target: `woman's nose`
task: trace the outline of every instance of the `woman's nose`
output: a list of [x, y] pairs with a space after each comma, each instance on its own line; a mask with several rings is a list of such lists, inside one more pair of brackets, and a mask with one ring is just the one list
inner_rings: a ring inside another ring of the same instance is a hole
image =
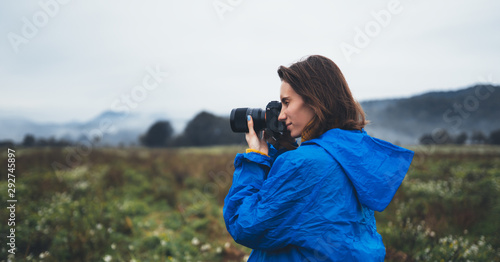
[[284, 110], [281, 110], [279, 115], [278, 117], [278, 121], [284, 121], [286, 120], [286, 116], [284, 112]]

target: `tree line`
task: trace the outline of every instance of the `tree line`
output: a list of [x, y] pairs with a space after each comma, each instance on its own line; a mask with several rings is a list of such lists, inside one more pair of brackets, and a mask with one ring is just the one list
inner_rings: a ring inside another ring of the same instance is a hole
[[[244, 135], [240, 133], [233, 133], [230, 127], [229, 118], [225, 117], [220, 117], [204, 111], [196, 115], [193, 119], [189, 121], [181, 134], [175, 135], [171, 122], [164, 120], [153, 123], [144, 133], [139, 136], [137, 141], [140, 145], [148, 147], [177, 147], [200, 146], [225, 145], [245, 143]], [[79, 141], [72, 141], [63, 138], [59, 140], [52, 137], [48, 139], [44, 138], [37, 138], [32, 134], [26, 134], [20, 143], [15, 143], [10, 140], [6, 140], [0, 141], [0, 147], [11, 147], [15, 146], [30, 147], [63, 147], [76, 145]], [[92, 141], [93, 144], [99, 144], [100, 141]], [[125, 144], [121, 143], [120, 147]]]
[[[143, 146], [150, 147], [179, 147], [241, 144], [246, 142], [243, 134], [232, 132], [229, 123], [229, 118], [217, 116], [208, 112], [204, 111], [198, 114], [191, 120], [187, 124], [182, 133], [175, 135], [170, 121], [166, 120], [158, 121], [154, 123], [142, 134], [138, 138], [138, 143]], [[427, 145], [432, 144], [454, 144], [458, 145], [469, 144], [487, 144], [500, 145], [500, 129], [493, 131], [488, 135], [481, 131], [477, 130], [469, 134], [464, 131], [458, 134], [450, 134], [446, 129], [437, 129], [430, 133], [423, 134], [419, 139], [419, 143]], [[17, 145], [25, 147], [61, 147], [72, 146], [79, 143], [64, 139], [59, 140], [52, 137], [47, 139], [43, 138], [36, 138], [31, 134], [26, 134], [22, 142]], [[9, 140], [0, 141], [0, 147], [12, 147], [16, 144]], [[94, 144], [100, 141], [93, 141]]]
[[71, 146], [75, 144], [75, 143], [69, 140], [64, 139], [57, 139], [53, 137], [47, 138], [49, 139], [43, 138], [38, 138], [38, 139], [32, 134], [26, 134], [23, 139], [19, 144], [17, 144], [10, 140], [4, 140], [0, 141], [0, 147], [12, 147], [16, 146], [29, 147], [62, 147]]
[[419, 140], [419, 143], [424, 145], [437, 144], [450, 144], [461, 145], [466, 144], [467, 140], [471, 144], [487, 144], [500, 145], [500, 129], [492, 131], [489, 135], [485, 135], [482, 131], [477, 130], [472, 132], [470, 136], [465, 132], [461, 132], [455, 135], [450, 134], [446, 129], [436, 129], [431, 133], [427, 133], [422, 135]]
[[139, 137], [139, 142], [143, 145], [149, 147], [173, 147], [196, 146], [205, 146], [220, 145], [239, 144], [245, 142], [244, 135], [232, 132], [229, 123], [229, 119], [227, 118], [216, 116], [210, 113], [203, 111], [188, 122], [184, 130], [180, 135], [174, 136], [174, 131], [170, 122], [168, 121], [158, 121], [148, 128], [147, 132]]

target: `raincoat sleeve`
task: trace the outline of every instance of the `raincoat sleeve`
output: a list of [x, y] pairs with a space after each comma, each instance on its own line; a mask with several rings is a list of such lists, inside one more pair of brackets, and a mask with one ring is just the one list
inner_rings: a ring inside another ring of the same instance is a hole
[[236, 242], [253, 249], [266, 250], [272, 250], [285, 247], [294, 240], [294, 233], [299, 225], [296, 220], [300, 215], [300, 210], [294, 208], [301, 199], [312, 191], [313, 187], [304, 187], [304, 177], [298, 175], [306, 170], [300, 170], [309, 165], [301, 163], [301, 158], [292, 157], [286, 157], [287, 153], [279, 156], [274, 162], [269, 157], [255, 153], [246, 154], [238, 154], [235, 159], [235, 169], [232, 186], [226, 198], [223, 212], [227, 229]]

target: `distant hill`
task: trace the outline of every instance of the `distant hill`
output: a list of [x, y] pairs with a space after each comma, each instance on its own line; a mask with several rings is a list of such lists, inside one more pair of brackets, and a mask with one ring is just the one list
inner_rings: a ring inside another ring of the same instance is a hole
[[145, 132], [155, 122], [159, 120], [169, 120], [174, 127], [183, 126], [187, 120], [171, 119], [162, 114], [148, 114], [132, 113], [128, 114], [110, 111], [105, 111], [91, 120], [84, 122], [52, 123], [36, 123], [25, 119], [15, 118], [4, 118], [0, 119], [2, 126], [0, 126], [0, 140], [10, 140], [16, 143], [20, 143], [26, 134], [30, 134], [34, 135], [36, 139], [41, 138], [49, 139], [47, 138], [63, 139], [68, 141], [75, 142], [90, 136], [102, 136], [100, 143], [102, 145], [116, 146], [120, 144], [128, 145], [133, 144], [138, 144], [138, 137]]
[[[360, 102], [371, 123], [364, 129], [371, 135], [394, 143], [405, 144], [417, 144], [419, 139], [422, 135], [438, 129], [446, 129], [449, 133], [454, 134], [465, 132], [470, 136], [472, 132], [478, 130], [487, 135], [494, 130], [500, 129], [500, 86], [484, 85], [478, 85], [457, 91], [431, 92], [407, 98], [378, 100]], [[36, 123], [24, 119], [0, 117], [0, 140], [11, 140], [16, 143], [20, 143], [26, 134], [31, 134], [37, 138], [51, 138], [68, 140], [73, 142], [86, 137], [92, 132], [99, 132], [101, 123], [106, 122], [111, 126], [102, 137], [100, 144], [114, 146], [121, 144], [127, 145], [138, 144], [138, 137], [146, 132], [153, 123], [160, 120], [169, 120], [177, 133], [182, 132], [189, 119], [173, 119], [162, 113], [152, 114], [133, 113], [129, 114], [106, 111], [87, 122], [72, 122], [59, 124], [43, 123]], [[218, 121], [222, 131], [229, 128], [229, 120], [224, 116], [225, 121]]]
[[500, 86], [484, 85], [477, 85], [465, 89], [454, 91], [431, 92], [408, 98], [379, 100], [360, 102], [371, 123], [364, 129], [371, 135], [392, 142], [404, 144], [417, 144], [420, 137], [425, 133], [431, 133], [439, 128], [444, 129], [453, 135], [465, 131], [469, 136], [474, 131], [482, 131], [486, 136], [493, 130], [500, 129]]

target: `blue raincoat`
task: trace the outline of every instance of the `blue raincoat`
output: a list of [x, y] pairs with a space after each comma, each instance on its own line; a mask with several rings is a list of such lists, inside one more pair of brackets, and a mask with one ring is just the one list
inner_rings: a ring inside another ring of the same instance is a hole
[[382, 211], [389, 204], [408, 170], [413, 156], [413, 152], [367, 135], [365, 131], [350, 131], [339, 129], [331, 129], [318, 138], [304, 142], [298, 149], [285, 152], [278, 152], [271, 146], [270, 157], [257, 153], [238, 154], [235, 159], [235, 169], [232, 186], [226, 198], [223, 213], [227, 229], [236, 242], [253, 249], [248, 261], [384, 261], [385, 249], [381, 236], [377, 233], [373, 210]]

